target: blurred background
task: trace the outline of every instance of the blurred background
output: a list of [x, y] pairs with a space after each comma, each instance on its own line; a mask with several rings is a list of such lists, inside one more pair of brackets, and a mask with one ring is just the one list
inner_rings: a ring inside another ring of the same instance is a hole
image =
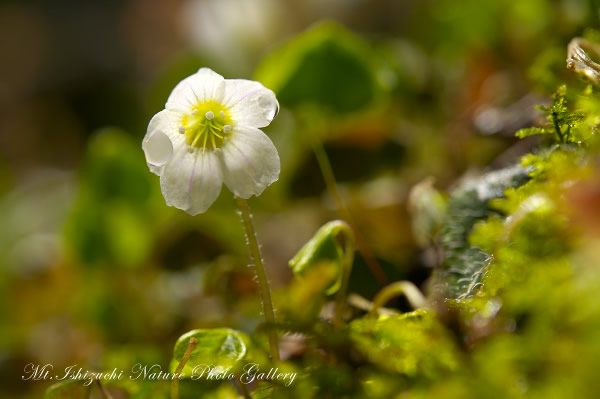
[[74, 363], [88, 368], [127, 367], [139, 361], [167, 365], [177, 336], [192, 328], [227, 326], [251, 333], [261, 321], [260, 306], [232, 196], [225, 188], [216, 204], [196, 218], [165, 205], [157, 178], [148, 171], [140, 145], [150, 118], [161, 109], [175, 84], [204, 65], [229, 78], [257, 79], [277, 93], [283, 110], [266, 132], [280, 151], [282, 177], [259, 198], [250, 200], [273, 288], [282, 292], [292, 277], [287, 262], [324, 222], [340, 217], [311, 148], [322, 145], [330, 160], [343, 197], [366, 246], [382, 269], [379, 281], [360, 256], [352, 273], [351, 290], [370, 299], [385, 283], [404, 278], [422, 285], [438, 261], [420, 224], [411, 217], [410, 191], [420, 181], [448, 192], [461, 175], [512, 164], [536, 142], [515, 140], [515, 130], [534, 124], [541, 118], [532, 105], [545, 103], [561, 78], [572, 79], [564, 67], [568, 41], [600, 22], [597, 0], [401, 0], [159, 0], [47, 1], [0, 2], [0, 362], [0, 397], [39, 398], [50, 382], [21, 381], [25, 363], [53, 363], [59, 370]]

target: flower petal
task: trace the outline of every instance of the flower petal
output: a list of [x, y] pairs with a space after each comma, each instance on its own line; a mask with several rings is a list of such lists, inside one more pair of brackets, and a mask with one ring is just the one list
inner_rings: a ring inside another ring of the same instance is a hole
[[173, 147], [170, 139], [166, 134], [159, 130], [154, 130], [156, 131], [148, 133], [142, 144], [143, 149], [148, 163], [155, 166], [161, 166], [167, 163], [171, 158], [173, 151]]
[[233, 119], [238, 123], [244, 125], [259, 128], [269, 125], [279, 111], [279, 105], [273, 92], [258, 82], [240, 79], [227, 79], [225, 89], [224, 105], [229, 108]]
[[263, 132], [256, 128], [237, 126], [232, 133], [231, 137], [222, 148], [222, 174], [224, 182], [235, 195], [246, 199], [253, 195], [259, 196], [269, 185], [278, 180], [280, 169], [280, 159], [274, 144]]
[[193, 106], [206, 101], [213, 100], [219, 102], [223, 100], [225, 89], [225, 79], [220, 75], [208, 68], [201, 68], [198, 72], [182, 80], [172, 91], [168, 99], [165, 107], [170, 110], [174, 110], [182, 112], [189, 112]]
[[182, 209], [193, 216], [206, 211], [219, 195], [222, 184], [219, 161], [212, 151], [202, 154], [199, 150], [189, 154], [186, 146], [181, 145], [172, 159], [163, 169], [161, 177], [161, 189], [167, 205]]
[[150, 122], [145, 136], [142, 142], [142, 148], [145, 154], [147, 162], [152, 172], [160, 176], [160, 168], [169, 161], [172, 155], [174, 147], [178, 145], [182, 139], [177, 130], [181, 122], [182, 115], [178, 113], [166, 110], [163, 110], [155, 115]]

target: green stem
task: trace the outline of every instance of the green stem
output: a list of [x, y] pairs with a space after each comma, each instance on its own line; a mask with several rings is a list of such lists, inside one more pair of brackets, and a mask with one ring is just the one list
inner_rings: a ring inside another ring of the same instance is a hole
[[344, 223], [342, 229], [340, 229], [340, 233], [342, 233], [345, 240], [344, 260], [341, 285], [336, 297], [335, 308], [335, 316], [334, 323], [337, 327], [341, 327], [343, 324], [343, 319], [350, 276], [354, 258], [355, 246], [354, 234], [350, 226]]
[[275, 321], [274, 313], [269, 285], [264, 265], [252, 219], [252, 216], [246, 200], [235, 196], [239, 209], [246, 235], [246, 242], [252, 259], [254, 263], [256, 273], [263, 305], [264, 316], [269, 325], [268, 334], [272, 361], [276, 362], [280, 360], [278, 344], [278, 338], [276, 332], [273, 328]]
[[185, 365], [189, 359], [191, 355], [193, 350], [198, 343], [198, 339], [192, 336], [189, 341], [188, 347], [177, 367], [174, 373], [176, 377], [172, 380], [171, 387], [171, 399], [179, 399], [179, 380], [178, 376], [182, 371]]
[[[366, 312], [370, 312], [373, 307], [373, 303], [364, 298], [359, 295], [355, 294], [349, 294], [347, 302], [352, 306], [358, 309], [362, 310]], [[398, 316], [400, 313], [387, 308], [381, 307], [377, 309], [377, 313], [389, 316]]]
[[557, 114], [556, 112], [552, 112], [552, 118], [554, 127], [557, 134], [561, 143], [564, 143], [564, 136], [559, 125], [557, 118]]
[[416, 309], [423, 307], [426, 303], [426, 299], [418, 288], [412, 283], [408, 281], [398, 281], [387, 286], [380, 291], [375, 297], [373, 301], [373, 305], [370, 312], [371, 316], [377, 315], [379, 309], [392, 298], [401, 295], [405, 295], [408, 301], [413, 308]]

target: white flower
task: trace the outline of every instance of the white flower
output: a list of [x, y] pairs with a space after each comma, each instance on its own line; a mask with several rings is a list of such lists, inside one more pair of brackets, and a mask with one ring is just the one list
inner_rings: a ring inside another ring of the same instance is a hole
[[194, 215], [205, 212], [219, 195], [223, 182], [235, 196], [247, 199], [253, 195], [258, 196], [279, 177], [280, 163], [277, 151], [271, 140], [259, 129], [268, 125], [278, 113], [279, 105], [273, 92], [257, 82], [238, 79], [229, 80], [207, 68], [202, 68], [195, 74], [181, 81], [170, 94], [164, 110], [156, 114], [151, 120], [142, 145], [150, 170], [160, 176], [161, 189], [167, 205], [176, 207]]

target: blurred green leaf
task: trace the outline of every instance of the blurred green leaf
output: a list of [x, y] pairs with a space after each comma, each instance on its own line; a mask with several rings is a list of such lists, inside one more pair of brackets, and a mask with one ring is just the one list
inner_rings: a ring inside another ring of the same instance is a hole
[[285, 291], [284, 295], [275, 302], [279, 304], [278, 311], [288, 320], [295, 324], [301, 324], [314, 322], [318, 317], [325, 301], [325, 295], [327, 288], [335, 284], [339, 277], [339, 269], [334, 262], [323, 261], [313, 265], [302, 273], [302, 278], [295, 279], [289, 287]]
[[435, 180], [432, 178], [428, 178], [414, 186], [411, 190], [409, 197], [409, 207], [412, 217], [412, 225], [413, 233], [417, 242], [420, 246], [425, 247], [432, 243], [433, 238], [437, 235], [444, 219], [446, 208], [446, 202], [444, 196], [437, 190], [433, 186]]
[[286, 43], [263, 60], [256, 73], [256, 78], [276, 93], [279, 101], [283, 106], [290, 107], [301, 105], [312, 105], [322, 107], [339, 114], [343, 114], [355, 111], [368, 105], [375, 99], [380, 90], [372, 64], [374, 56], [366, 44], [342, 26], [332, 22], [320, 23]]
[[81, 186], [75, 208], [67, 223], [66, 234], [67, 242], [77, 257], [85, 265], [111, 265], [135, 267], [139, 265], [152, 248], [154, 238], [157, 230], [151, 227], [159, 225], [161, 219], [160, 194], [147, 169], [140, 145], [124, 132], [117, 129], [104, 129], [96, 134], [89, 144], [86, 161], [81, 177]]
[[381, 316], [376, 320], [368, 318], [358, 319], [350, 323], [349, 327], [352, 339], [369, 359], [371, 361], [391, 371], [411, 377], [419, 375], [434, 379], [457, 368], [459, 364], [457, 349], [450, 336], [431, 311], [419, 310], [398, 316]]

